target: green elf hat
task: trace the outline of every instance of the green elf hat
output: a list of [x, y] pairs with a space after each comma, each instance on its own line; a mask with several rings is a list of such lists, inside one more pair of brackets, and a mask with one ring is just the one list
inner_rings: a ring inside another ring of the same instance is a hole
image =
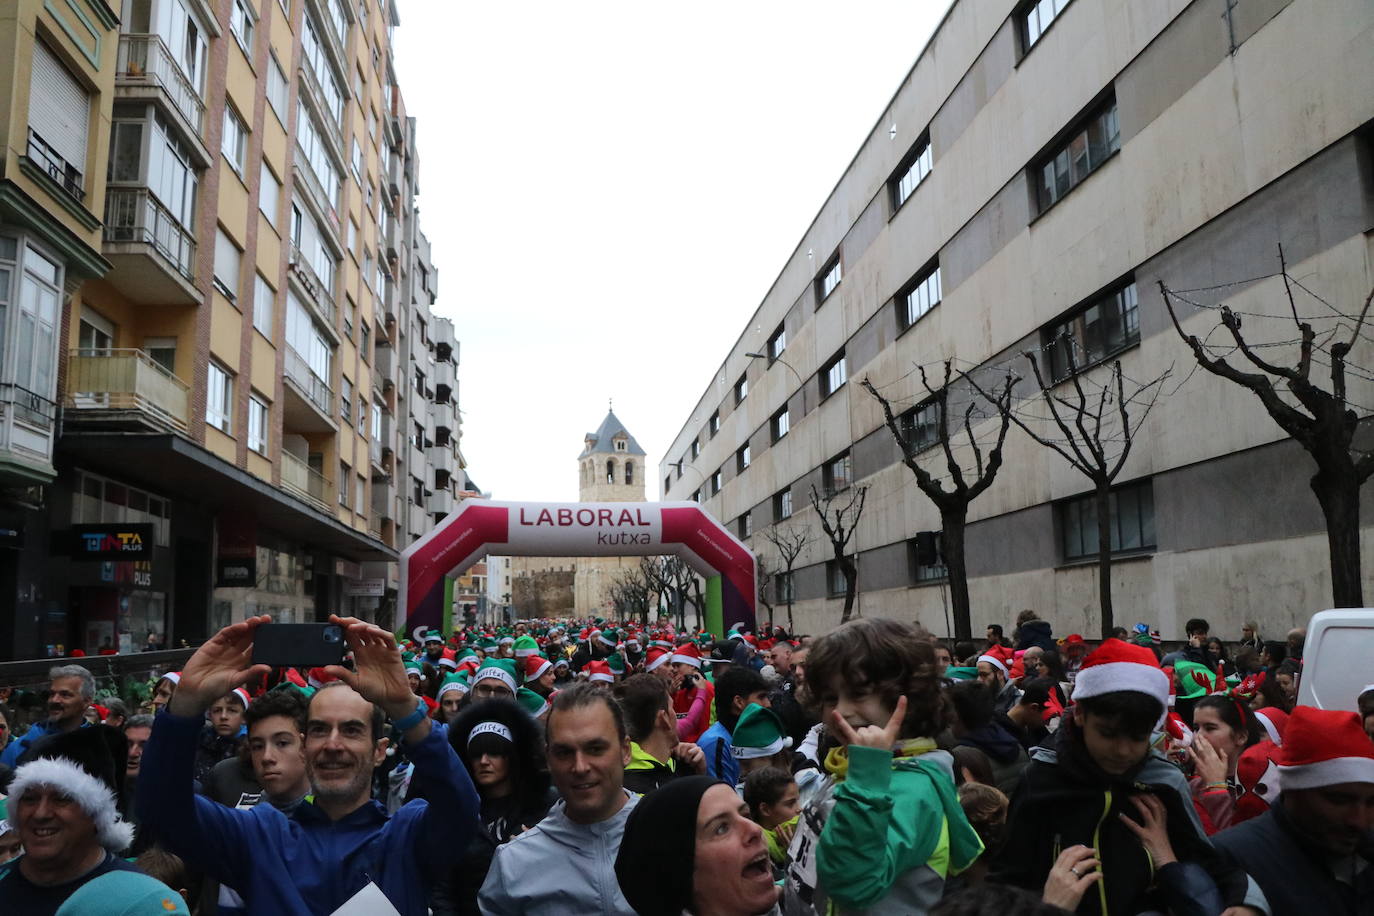
[[465, 668], [470, 668], [475, 669], [479, 663], [476, 652], [471, 648], [463, 648], [455, 654], [456, 667], [460, 669]]
[[1174, 677], [1177, 684], [1177, 698], [1182, 699], [1195, 699], [1208, 694], [1210, 690], [1198, 681], [1193, 675], [1198, 673], [1208, 684], [1214, 684], [1216, 677], [1214, 672], [1206, 666], [1195, 662], [1184, 660], [1179, 660], [1174, 663]]
[[781, 719], [771, 709], [751, 703], [745, 709], [738, 720], [731, 739], [733, 756], [738, 759], [748, 759], [771, 756], [791, 746], [792, 741], [787, 735]]
[[489, 636], [485, 636], [477, 641], [477, 647], [481, 649], [486, 653], [490, 653], [497, 648], [498, 644], [495, 638]]
[[9, 823], [8, 815], [7, 798], [0, 798], [0, 836], [3, 836], [15, 828]]
[[513, 640], [514, 655], [518, 658], [525, 658], [533, 655], [538, 654], [538, 645], [536, 641], [532, 636], [525, 635]]
[[620, 633], [612, 627], [608, 627], [601, 630], [596, 637], [598, 641], [613, 649], [618, 648]]
[[619, 676], [624, 676], [626, 668], [624, 659], [617, 651], [607, 656], [604, 660], [614, 675]]
[[545, 713], [550, 708], [546, 699], [536, 692], [522, 686], [516, 693], [516, 702], [530, 714], [532, 718], [537, 718]]
[[408, 675], [413, 673], [423, 678], [423, 667], [420, 662], [412, 658], [404, 662], [405, 671]]
[[455, 691], [461, 695], [465, 694], [470, 690], [466, 672], [461, 673], [455, 673], [446, 675], [438, 690], [437, 697], [441, 700], [446, 692]]
[[978, 672], [976, 667], [967, 667], [951, 666], [946, 668], [945, 673], [945, 677], [955, 681], [971, 681], [977, 679]]
[[443, 640], [441, 633], [438, 630], [432, 629], [425, 634], [423, 641], [426, 645], [436, 642], [442, 644]]
[[472, 678], [473, 687], [482, 680], [495, 679], [500, 681], [508, 687], [513, 695], [519, 686], [514, 660], [501, 658], [488, 658]]

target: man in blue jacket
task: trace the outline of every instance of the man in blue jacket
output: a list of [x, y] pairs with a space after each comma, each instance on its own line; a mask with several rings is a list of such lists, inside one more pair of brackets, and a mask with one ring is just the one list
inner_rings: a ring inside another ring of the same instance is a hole
[[[425, 705], [411, 691], [393, 634], [354, 618], [330, 618], [343, 627], [357, 670], [330, 665], [325, 671], [337, 679], [315, 693], [307, 711], [305, 754], [314, 795], [287, 815], [267, 804], [243, 810], [229, 809], [192, 793], [192, 764], [205, 710], [220, 696], [268, 670], [264, 665], [245, 667], [251, 656], [254, 629], [271, 620], [263, 615], [225, 628], [196, 652], [184, 668], [175, 697], [156, 722], [142, 759], [137, 802], [141, 821], [169, 849], [241, 893], [249, 912], [329, 914], [373, 884], [401, 914], [425, 914], [427, 889], [454, 863], [453, 849], [464, 849], [478, 827], [478, 798], [466, 770], [447, 740], [446, 728], [428, 718]], [[373, 769], [386, 758], [385, 718], [396, 726], [426, 800], [409, 802], [389, 818], [370, 793]]]

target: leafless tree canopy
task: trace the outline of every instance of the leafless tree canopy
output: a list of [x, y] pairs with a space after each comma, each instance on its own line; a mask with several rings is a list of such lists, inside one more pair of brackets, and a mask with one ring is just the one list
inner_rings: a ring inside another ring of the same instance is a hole
[[813, 484], [810, 491], [811, 504], [817, 513], [823, 532], [830, 541], [835, 561], [844, 575], [846, 583], [841, 623], [848, 622], [852, 614], [857, 588], [858, 569], [855, 556], [847, 551], [863, 511], [867, 490], [867, 486], [855, 486], [839, 491], [828, 491], [823, 495]]

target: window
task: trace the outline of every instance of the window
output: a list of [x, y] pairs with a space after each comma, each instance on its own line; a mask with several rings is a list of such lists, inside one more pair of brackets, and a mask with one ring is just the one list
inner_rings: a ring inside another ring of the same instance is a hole
[[[1115, 488], [1109, 496], [1110, 527], [1110, 546], [1113, 553], [1154, 549], [1156, 542], [1152, 481], [1148, 479]], [[1064, 502], [1059, 508], [1064, 557], [1066, 561], [1097, 556], [1098, 548], [1096, 498], [1093, 493]]]
[[[372, 406], [371, 425], [371, 440], [379, 442], [383, 442], [383, 418], [382, 414], [383, 408], [381, 404], [374, 402]], [[391, 448], [388, 444], [387, 449]]]
[[831, 560], [826, 562], [826, 576], [828, 595], [832, 597], [844, 596], [847, 591], [847, 582], [842, 568], [838, 560]]
[[842, 277], [842, 267], [840, 255], [836, 253], [826, 264], [817, 283], [817, 298], [819, 303], [825, 301], [829, 296], [840, 284]]
[[625, 484], [628, 485], [633, 484], [634, 480], [634, 461], [627, 461], [625, 467]]
[[773, 415], [770, 421], [770, 429], [771, 441], [775, 443], [787, 435], [790, 429], [790, 413], [788, 407], [784, 407]]
[[230, 23], [230, 29], [243, 51], [251, 56], [255, 17], [249, 3], [245, 0], [234, 0], [231, 10]]
[[623, 439], [617, 439], [614, 443], [614, 451], [624, 452], [627, 451], [627, 442]]
[[269, 421], [269, 406], [255, 393], [250, 395], [249, 402], [249, 409], [248, 448], [255, 452], [265, 455], [267, 450], [267, 441]]
[[352, 382], [345, 376], [341, 376], [340, 399], [340, 415], [345, 423], [351, 425], [352, 419], [352, 409], [353, 387]]
[[361, 514], [365, 514], [366, 510], [366, 478], [360, 474], [355, 477], [355, 495], [354, 508], [357, 513]]
[[73, 493], [72, 521], [76, 523], [123, 522], [153, 523], [156, 546], [166, 547], [170, 545], [170, 501], [149, 492], [104, 478], [89, 472], [77, 470]]
[[832, 394], [842, 386], [847, 379], [847, 373], [844, 350], [843, 349], [821, 368], [819, 375], [821, 394], [823, 398]]
[[214, 266], [214, 283], [231, 302], [236, 302], [238, 297], [238, 287], [240, 272], [241, 252], [229, 236], [221, 228], [217, 230]]
[[1062, 321], [1048, 328], [1045, 334], [1045, 343], [1054, 382], [1066, 379], [1074, 372], [1096, 364], [1138, 343], [1140, 338], [1137, 294], [1134, 281], [1078, 310]]
[[312, 15], [308, 12], [303, 18], [302, 33], [302, 55], [321, 97], [320, 102], [336, 124], [341, 124], [343, 112], [343, 91], [332, 67], [326, 58]]
[[347, 508], [351, 497], [349, 483], [353, 478], [351, 466], [344, 462], [340, 462], [340, 473], [337, 487], [339, 504]]
[[918, 533], [917, 537], [911, 539], [907, 542], [908, 554], [908, 567], [911, 584], [918, 584], [943, 580], [948, 578], [948, 571], [940, 551], [941, 545], [941, 533], [936, 531]]
[[748, 396], [748, 381], [746, 376], [741, 376], [734, 387], [734, 391], [735, 405], [737, 406]]
[[[720, 427], [720, 418], [718, 410], [712, 414], [708, 421], [708, 436], [713, 439], [718, 432]], [[697, 457], [694, 453], [693, 458]]]
[[914, 454], [939, 443], [939, 402], [933, 399], [919, 404], [900, 415], [898, 422], [899, 429]]
[[227, 434], [231, 432], [232, 400], [232, 377], [229, 372], [213, 360], [208, 367], [208, 377], [206, 419], [207, 424]]
[[615, 462], [612, 460], [607, 460], [606, 465], [606, 484], [614, 484], [615, 480]]
[[[54, 397], [58, 341], [62, 310], [63, 271], [61, 265], [42, 254], [31, 245], [12, 237], [0, 236], [0, 352], [8, 345], [12, 351], [12, 367], [6, 366], [5, 381], [18, 386], [11, 404], [14, 422], [49, 429], [52, 422], [51, 406], [45, 403]], [[18, 308], [17, 326], [11, 327], [17, 339], [11, 344], [3, 338], [9, 308]], [[11, 300], [9, 277], [17, 268], [20, 272], [18, 296]], [[25, 431], [15, 427], [15, 435], [31, 435], [31, 431]], [[38, 396], [35, 400], [19, 396], [26, 393]]]
[[266, 95], [271, 109], [282, 126], [286, 126], [289, 101], [289, 85], [284, 72], [274, 53], [269, 54]]
[[690, 447], [691, 460], [695, 460], [699, 456], [700, 452], [700, 445], [699, 440], [694, 440]]
[[86, 167], [90, 110], [90, 95], [42, 41], [34, 42], [29, 104], [29, 130], [28, 157], [60, 184], [67, 193], [79, 200], [84, 199], [84, 172]]
[[722, 485], [722, 470], [717, 470], [712, 475], [710, 479], [710, 492], [713, 497], [720, 492]]
[[226, 160], [240, 177], [244, 176], [248, 129], [241, 118], [230, 105], [226, 104], [224, 111], [223, 122], [222, 152]]
[[928, 135], [923, 135], [899, 166], [893, 177], [889, 181], [889, 185], [894, 211], [899, 208], [911, 197], [915, 190], [931, 171], [932, 165], [932, 152]]
[[255, 273], [253, 312], [252, 318], [254, 327], [266, 337], [272, 339], [273, 329], [275, 292], [260, 273]]
[[260, 210], [267, 218], [269, 223], [275, 228], [278, 224], [282, 186], [264, 160], [260, 170], [259, 205]]
[[[143, 341], [143, 348], [151, 360], [166, 370], [168, 374], [175, 375], [177, 337], [145, 337]], [[82, 327], [83, 332], [86, 326], [84, 317]]]
[[358, 398], [358, 415], [357, 430], [359, 435], [366, 436], [368, 432], [367, 417], [367, 402], [360, 390]]
[[693, 492], [691, 499], [695, 502], [700, 503], [702, 502], [702, 493], [700, 487], [697, 490]]
[[308, 105], [299, 103], [296, 130], [297, 143], [311, 172], [320, 184], [325, 194], [329, 208], [337, 209], [339, 205], [340, 181], [340, 171], [328, 151], [328, 145], [315, 121], [315, 115]]
[[751, 462], [751, 448], [747, 443], [736, 451], [736, 469], [737, 473], [741, 473], [748, 468]]
[[350, 216], [348, 223], [346, 242], [347, 249], [354, 258], [356, 263], [358, 241], [360, 232], [357, 221]]
[[353, 330], [356, 318], [356, 307], [351, 298], [346, 296], [343, 312], [343, 325], [345, 333], [345, 337], [351, 340], [353, 336]]
[[940, 268], [937, 264], [934, 268], [921, 273], [898, 293], [896, 300], [898, 330], [903, 331], [909, 328], [941, 301], [942, 295]]
[[852, 482], [852, 467], [850, 454], [846, 452], [823, 465], [823, 485], [826, 493], [834, 493], [846, 489]]
[[776, 604], [787, 604], [795, 601], [795, 592], [791, 573], [785, 572], [774, 574], [774, 587]]
[[1066, 8], [1071, 0], [1038, 0], [1038, 2], [1033, 2], [1026, 7], [1020, 18], [1022, 29], [1023, 51], [1028, 51], [1035, 44], [1061, 12]]
[[360, 327], [359, 344], [360, 354], [363, 360], [370, 363], [371, 361], [371, 341], [370, 326], [365, 322], [361, 322]]
[[785, 489], [775, 494], [773, 498], [773, 515], [775, 521], [780, 521], [791, 517], [793, 511], [792, 500], [792, 494], [790, 489]]
[[1121, 147], [1117, 106], [1114, 96], [1070, 132], [1068, 139], [1035, 165], [1032, 171], [1038, 174], [1038, 203], [1041, 212], [1049, 208], [1100, 166]]
[[741, 515], [737, 521], [737, 534], [742, 539], [749, 538], [752, 534], [751, 512], [746, 512]]
[[767, 346], [767, 352], [770, 362], [779, 358], [784, 351], [787, 344], [785, 328], [780, 325], [773, 335], [769, 338]]
[[354, 175], [360, 185], [363, 183], [363, 174], [365, 170], [362, 148], [358, 142], [357, 137], [351, 138], [351, 164]]

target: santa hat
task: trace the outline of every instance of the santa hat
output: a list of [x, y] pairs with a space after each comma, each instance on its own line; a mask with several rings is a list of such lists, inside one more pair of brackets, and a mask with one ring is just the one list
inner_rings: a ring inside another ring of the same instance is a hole
[[1254, 712], [1255, 719], [1264, 729], [1269, 740], [1277, 747], [1281, 747], [1283, 743], [1283, 737], [1288, 721], [1288, 713], [1277, 707], [1265, 707]]
[[437, 695], [441, 699], [446, 692], [455, 691], [462, 695], [466, 693], [470, 690], [465, 673], [460, 674], [454, 673], [445, 676], [438, 690]]
[[244, 687], [238, 687], [230, 691], [230, 695], [235, 697], [240, 701], [245, 711], [252, 701], [247, 691]]
[[664, 664], [672, 661], [673, 655], [672, 651], [657, 645], [651, 645], [647, 652], [646, 656], [645, 671], [653, 671]]
[[1374, 783], [1374, 745], [1364, 731], [1358, 713], [1344, 710], [1326, 710], [1297, 705], [1289, 717], [1278, 759], [1282, 791], [1318, 788], [1347, 783]]
[[529, 635], [524, 635], [515, 640], [513, 645], [515, 658], [526, 658], [538, 654], [538, 645], [535, 639]]
[[1165, 733], [1173, 740], [1176, 745], [1183, 747], [1190, 747], [1193, 743], [1195, 736], [1194, 732], [1177, 712], [1170, 710], [1166, 715], [1164, 726]]
[[529, 656], [524, 659], [524, 681], [528, 683], [536, 680], [553, 667], [553, 663], [543, 656], [538, 654]]
[[609, 666], [603, 661], [592, 661], [587, 665], [585, 669], [588, 674], [589, 681], [595, 682], [600, 681], [610, 683], [614, 683], [614, 677]]
[[675, 650], [671, 660], [675, 663], [687, 664], [699, 670], [702, 666], [702, 659], [701, 652], [695, 644], [691, 643], [687, 643]]
[[1108, 640], [1085, 658], [1074, 684], [1073, 699], [1077, 701], [1115, 692], [1138, 692], [1152, 697], [1160, 703], [1162, 723], [1170, 695], [1170, 680], [1161, 669], [1152, 650], [1117, 640]]
[[314, 688], [318, 688], [337, 679], [336, 677], [327, 673], [324, 667], [316, 667], [310, 669], [308, 673], [308, 685]]
[[787, 736], [781, 719], [769, 708], [750, 703], [743, 711], [731, 736], [732, 752], [737, 759], [749, 759], [772, 756], [791, 746], [791, 738]]
[[[98, 725], [43, 737], [24, 753], [8, 789], [9, 795], [19, 799], [29, 789], [43, 787], [54, 789], [71, 798], [94, 823], [97, 841], [110, 853], [119, 853], [132, 843], [134, 827], [119, 817], [116, 790], [124, 771], [126, 744], [120, 730]], [[14, 805], [8, 811], [8, 822], [16, 830], [21, 828], [18, 805]]]
[[454, 648], [445, 647], [438, 662], [439, 667], [454, 670], [458, 667]]
[[491, 679], [499, 680], [508, 687], [513, 695], [518, 687], [514, 662], [510, 659], [488, 658], [474, 676], [473, 681], [474, 686], [482, 680]]
[[175, 672], [168, 672], [162, 675], [159, 679], [159, 681], [164, 679], [169, 681], [174, 685], [178, 685], [181, 675], [181, 671]]
[[570, 661], [565, 657], [561, 656], [554, 661], [554, 668], [570, 668]]
[[1005, 663], [1000, 657], [990, 654], [983, 654], [978, 657], [977, 662], [982, 663], [986, 662], [1002, 673], [1004, 677], [1009, 676], [1009, 671]]

